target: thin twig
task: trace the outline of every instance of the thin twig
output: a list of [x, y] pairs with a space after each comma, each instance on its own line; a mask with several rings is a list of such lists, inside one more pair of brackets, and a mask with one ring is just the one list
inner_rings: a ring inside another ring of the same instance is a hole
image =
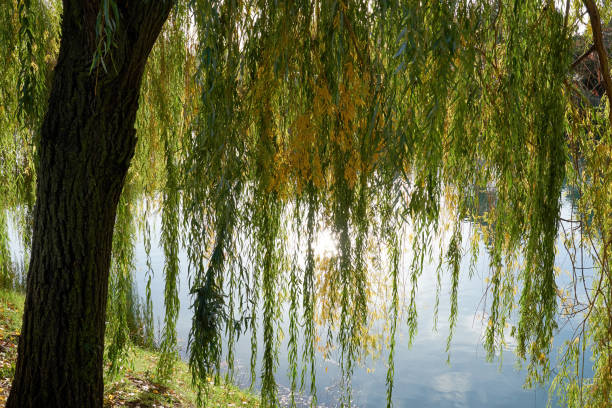
[[586, 51], [574, 61], [571, 65], [571, 69], [573, 70], [586, 58], [595, 50], [595, 44], [594, 44], [592, 45], [591, 45], [587, 51]]

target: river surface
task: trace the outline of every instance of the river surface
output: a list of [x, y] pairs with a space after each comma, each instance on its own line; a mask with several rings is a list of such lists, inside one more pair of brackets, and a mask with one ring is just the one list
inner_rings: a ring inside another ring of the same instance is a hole
[[[468, 275], [469, 256], [465, 254], [460, 277], [457, 325], [453, 337], [449, 364], [445, 350], [448, 331], [448, 319], [450, 308], [450, 283], [447, 273], [442, 284], [439, 312], [438, 331], [433, 331], [433, 308], [436, 290], [436, 275], [432, 265], [425, 269], [419, 280], [417, 301], [419, 326], [412, 348], [408, 347], [407, 326], [404, 321], [398, 323], [393, 400], [396, 407], [465, 407], [478, 408], [545, 407], [548, 400], [548, 387], [527, 389], [523, 387], [526, 371], [518, 366], [512, 350], [513, 340], [508, 338], [509, 349], [492, 362], [487, 362], [482, 342], [484, 328], [483, 309], [484, 277], [488, 275], [488, 259], [483, 248], [478, 261], [476, 274], [470, 279]], [[386, 372], [387, 352], [385, 346], [379, 359], [368, 359], [355, 369], [352, 380], [354, 403], [356, 407], [377, 408], [386, 405]], [[318, 353], [316, 362], [318, 406], [333, 407], [337, 405], [340, 387], [340, 368], [333, 358], [325, 359]], [[151, 257], [154, 274], [152, 281], [152, 294], [156, 331], [163, 321], [163, 254], [158, 244], [160, 221], [158, 216], [151, 219], [153, 224]], [[181, 266], [179, 295], [181, 303], [177, 326], [181, 352], [184, 358], [191, 322], [190, 298], [188, 285], [186, 253], [180, 255]], [[237, 372], [233, 380], [245, 389], [249, 386], [250, 339], [248, 334], [238, 340], [235, 353]], [[281, 402], [286, 401], [290, 382], [288, 374], [287, 340], [281, 342], [276, 379], [278, 383]], [[145, 249], [141, 240], [136, 245], [136, 283], [142, 297], [146, 283]], [[554, 336], [554, 355], [562, 342], [570, 337], [573, 329], [570, 324]], [[560, 249], [556, 264], [563, 270], [569, 270], [570, 264], [565, 251]], [[309, 401], [308, 396], [301, 396], [297, 402], [306, 407]], [[564, 216], [569, 216], [569, 206], [567, 201], [563, 208]], [[325, 241], [318, 246], [334, 245]], [[287, 323], [283, 323], [285, 333], [288, 333]], [[553, 398], [552, 407], [558, 406]]]
[[[457, 324], [453, 336], [449, 364], [445, 350], [448, 333], [448, 318], [450, 310], [450, 283], [448, 274], [443, 275], [437, 330], [433, 330], [433, 314], [436, 290], [435, 266], [431, 265], [425, 268], [418, 282], [417, 308], [418, 312], [418, 331], [412, 346], [408, 348], [408, 335], [405, 320], [398, 322], [393, 399], [394, 407], [447, 408], [515, 408], [544, 408], [548, 400], [548, 386], [529, 389], [523, 387], [526, 371], [518, 366], [512, 350], [514, 341], [508, 336], [508, 349], [492, 362], [487, 362], [482, 342], [487, 315], [482, 303], [489, 261], [482, 247], [473, 278], [468, 277], [469, 254], [464, 256], [460, 275]], [[387, 349], [383, 346], [379, 358], [368, 358], [355, 368], [352, 380], [353, 402], [356, 407], [379, 408], [386, 404], [386, 377]], [[150, 256], [153, 270], [151, 286], [156, 333], [162, 327], [164, 311], [163, 251], [158, 243], [161, 223], [160, 215], [153, 215], [150, 220], [152, 227]], [[318, 405], [322, 407], [334, 407], [339, 404], [341, 369], [333, 357], [325, 359], [320, 353], [316, 357], [316, 374]], [[187, 256], [182, 250], [180, 256], [181, 265], [179, 290], [180, 306], [177, 328], [181, 357], [187, 358], [186, 346], [191, 325], [191, 303], [187, 272]], [[249, 332], [238, 340], [235, 350], [235, 383], [244, 388], [250, 387], [251, 340]], [[278, 367], [276, 377], [279, 387], [279, 401], [286, 404], [289, 393], [289, 384], [287, 343], [286, 339], [280, 344]], [[135, 281], [139, 295], [144, 297], [147, 278], [146, 256], [142, 237], [138, 237], [135, 249]], [[573, 328], [571, 322], [554, 335], [553, 362], [559, 347], [572, 336]], [[14, 260], [23, 258], [23, 250], [13, 226], [9, 231]], [[571, 266], [567, 253], [560, 247], [555, 264], [563, 270], [569, 270]], [[317, 244], [317, 251], [333, 250], [333, 240], [325, 234]], [[296, 397], [298, 407], [310, 406], [310, 396], [300, 395]], [[570, 202], [565, 200], [562, 212], [564, 218], [570, 218]], [[408, 281], [408, 272], [406, 266], [399, 281]], [[569, 278], [561, 275], [557, 284], [569, 282]], [[588, 376], [591, 363], [587, 361], [586, 367]], [[283, 332], [288, 333], [286, 318]], [[261, 338], [257, 350], [263, 350]], [[559, 406], [553, 398], [551, 407]], [[254, 386], [255, 391], [261, 385], [257, 382]], [[463, 227], [469, 228], [467, 221]], [[256, 372], [261, 372], [259, 364]]]

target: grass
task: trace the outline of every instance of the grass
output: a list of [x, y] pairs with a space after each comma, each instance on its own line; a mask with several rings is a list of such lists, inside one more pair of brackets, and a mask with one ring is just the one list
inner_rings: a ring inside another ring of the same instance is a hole
[[0, 406], [4, 406], [9, 393], [15, 366], [17, 354], [17, 345], [20, 332], [25, 296], [17, 292], [3, 289], [0, 289]]
[[[174, 374], [170, 380], [165, 383], [158, 382], [155, 378], [155, 370], [159, 354], [154, 351], [132, 347], [130, 367], [117, 377], [105, 379], [104, 407], [196, 407], [196, 393], [191, 386], [191, 377], [187, 364], [182, 361], [177, 362]], [[0, 289], [0, 406], [3, 406], [9, 393], [17, 355], [17, 344], [23, 311], [24, 295], [14, 291]], [[226, 384], [215, 385], [210, 384], [206, 406], [211, 408], [240, 407], [260, 407], [260, 401], [258, 397], [243, 391], [232, 385]]]
[[[155, 376], [156, 365], [159, 355], [154, 351], [147, 350], [137, 347], [133, 347], [131, 367], [125, 370], [125, 375], [115, 381], [106, 381], [104, 406], [128, 406], [155, 407], [161, 406], [166, 407], [196, 407], [196, 393], [190, 385], [191, 377], [187, 364], [182, 361], [176, 363], [174, 374], [170, 380], [163, 384], [156, 381]], [[214, 385], [211, 382], [206, 407], [260, 407], [260, 402], [258, 397], [243, 391], [232, 385], [228, 384]]]

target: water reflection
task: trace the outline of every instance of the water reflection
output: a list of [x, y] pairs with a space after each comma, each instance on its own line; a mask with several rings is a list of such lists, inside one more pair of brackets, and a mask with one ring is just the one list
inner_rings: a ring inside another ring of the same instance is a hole
[[[487, 362], [482, 343], [488, 317], [482, 295], [486, 289], [485, 277], [488, 273], [489, 263], [484, 246], [481, 242], [474, 277], [468, 278], [470, 257], [465, 255], [461, 263], [457, 324], [452, 341], [450, 364], [445, 349], [449, 330], [447, 319], [450, 314], [450, 283], [448, 275], [444, 275], [440, 290], [439, 323], [434, 328], [434, 312], [437, 288], [436, 262], [427, 264], [418, 282], [418, 295], [416, 299], [418, 313], [418, 333], [411, 348], [408, 347], [408, 331], [404, 315], [398, 325], [393, 400], [396, 407], [416, 406], [421, 407], [545, 407], [548, 398], [547, 389], [523, 389], [525, 371], [519, 368], [512, 351], [516, 344], [506, 330], [504, 351], [494, 363]], [[354, 405], [365, 408], [382, 406], [386, 398], [386, 378], [388, 351], [386, 344], [388, 329], [386, 322], [374, 318], [387, 315], [389, 289], [386, 277], [372, 277], [371, 315], [372, 319], [370, 352], [355, 370], [352, 379]], [[341, 392], [341, 370], [337, 353], [332, 350], [328, 355], [317, 353], [316, 370], [318, 404], [323, 407], [335, 407]], [[160, 215], [152, 215], [149, 221], [152, 226], [151, 264], [154, 272], [152, 283], [153, 314], [158, 331], [163, 321], [164, 301], [163, 252], [159, 246], [161, 219]], [[179, 284], [180, 309], [177, 327], [179, 344], [182, 357], [186, 358], [186, 347], [191, 324], [190, 295], [186, 268], [187, 258], [184, 250], [180, 255], [181, 270]], [[247, 389], [250, 384], [251, 339], [247, 335], [239, 339], [235, 347], [236, 367], [235, 381]], [[287, 338], [280, 343], [279, 363], [276, 377], [279, 385], [280, 403], [287, 403], [290, 383], [287, 350]], [[146, 281], [146, 258], [142, 236], [136, 244], [135, 262], [136, 270], [135, 279], [140, 296], [144, 296]], [[320, 257], [335, 256], [337, 252], [333, 233], [323, 230], [316, 239], [315, 254]], [[571, 262], [564, 250], [559, 250], [555, 263], [561, 273], [557, 280], [559, 288], [572, 284]], [[497, 199], [494, 189], [475, 192], [478, 216], [483, 216], [493, 208]], [[24, 259], [25, 251], [15, 225], [9, 224], [9, 236], [14, 259]], [[564, 190], [561, 218], [571, 219], [578, 195], [576, 191]], [[575, 327], [573, 319], [567, 319], [554, 339], [555, 350], [565, 341], [573, 338]], [[400, 278], [400, 292], [406, 301], [410, 279], [409, 262], [404, 262]], [[312, 398], [307, 395], [296, 396], [298, 406], [309, 406]], [[465, 237], [474, 220], [466, 220], [462, 226]], [[283, 331], [288, 332], [285, 304]], [[592, 362], [586, 362], [586, 374], [590, 373]], [[260, 337], [258, 349], [264, 348]], [[470, 251], [465, 242], [464, 253]], [[300, 342], [297, 350], [304, 350]], [[320, 328], [320, 333], [323, 338], [324, 328]]]
[[[486, 288], [484, 278], [488, 272], [489, 261], [483, 246], [477, 261], [475, 277], [468, 279], [469, 255], [462, 260], [459, 288], [458, 319], [452, 342], [450, 360], [444, 350], [448, 333], [447, 319], [450, 313], [450, 283], [447, 274], [442, 282], [437, 330], [434, 330], [434, 310], [436, 291], [436, 264], [428, 264], [419, 279], [417, 301], [419, 331], [412, 347], [408, 349], [408, 335], [405, 319], [399, 323], [395, 359], [395, 381], [393, 399], [395, 406], [442, 407], [545, 407], [548, 397], [546, 389], [523, 389], [525, 371], [520, 369], [511, 350], [514, 345], [510, 336], [506, 338], [506, 349], [494, 363], [487, 363], [482, 345], [483, 333], [488, 318], [484, 311], [482, 295]], [[366, 357], [355, 370], [352, 380], [354, 404], [360, 407], [378, 407], [383, 405], [386, 397], [385, 377], [388, 353], [382, 334], [378, 338], [379, 358]], [[336, 352], [331, 351], [327, 357], [318, 353], [316, 364], [317, 394], [319, 405], [326, 407], [335, 407], [341, 390], [341, 373]], [[183, 357], [191, 322], [190, 303], [185, 253], [181, 253], [180, 299], [181, 305], [177, 327]], [[152, 293], [156, 323], [163, 321], [163, 255], [160, 248], [153, 247], [151, 254], [155, 273], [152, 284]], [[248, 388], [250, 379], [249, 370], [251, 340], [247, 335], [238, 340], [235, 350], [237, 373], [234, 380], [240, 385]], [[279, 384], [280, 402], [287, 402], [290, 381], [286, 338], [280, 343], [279, 362], [276, 378]], [[136, 249], [137, 285], [143, 294], [145, 282], [145, 254], [143, 244], [139, 242]], [[333, 236], [322, 234], [317, 243], [317, 252], [334, 251]], [[485, 192], [480, 202], [484, 214], [494, 197], [491, 192]], [[565, 328], [555, 338], [556, 347], [571, 336], [570, 328]], [[159, 217], [151, 219], [154, 227], [152, 242], [159, 242]], [[309, 406], [310, 396], [297, 396], [298, 406]], [[400, 282], [409, 282], [408, 267], [403, 267]], [[379, 322], [373, 326], [376, 331], [384, 333], [385, 325]], [[561, 265], [568, 262], [561, 251], [557, 263]], [[286, 317], [281, 327], [288, 334]], [[383, 317], [388, 310], [380, 308], [379, 313]], [[563, 212], [570, 211], [567, 203]], [[471, 228], [467, 221], [463, 227]], [[298, 350], [302, 350], [302, 344], [298, 344]], [[260, 338], [259, 351], [262, 345]]]

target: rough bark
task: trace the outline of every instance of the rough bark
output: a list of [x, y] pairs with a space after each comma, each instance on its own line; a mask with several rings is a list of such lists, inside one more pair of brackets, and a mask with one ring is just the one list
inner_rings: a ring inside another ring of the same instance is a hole
[[593, 36], [594, 47], [597, 52], [600, 64], [600, 69], [603, 79], [604, 89], [608, 96], [609, 104], [609, 113], [608, 117], [611, 126], [612, 124], [612, 78], [610, 75], [610, 70], [608, 62], [608, 57], [603, 38], [603, 32], [598, 8], [593, 0], [584, 0], [584, 3], [587, 9], [590, 19]]
[[41, 130], [37, 189], [32, 249], [27, 285], [27, 293], [15, 375], [7, 407], [101, 407], [103, 400], [103, 354], [106, 306], [112, 237], [117, 205], [136, 143], [134, 124], [142, 75], [148, 55], [170, 10], [172, 2], [167, 0], [117, 2], [121, 17], [113, 38], [115, 46], [106, 60], [107, 72], [100, 68], [89, 73], [96, 42], [95, 25], [101, 1], [64, 1], [61, 44], [46, 115]]

